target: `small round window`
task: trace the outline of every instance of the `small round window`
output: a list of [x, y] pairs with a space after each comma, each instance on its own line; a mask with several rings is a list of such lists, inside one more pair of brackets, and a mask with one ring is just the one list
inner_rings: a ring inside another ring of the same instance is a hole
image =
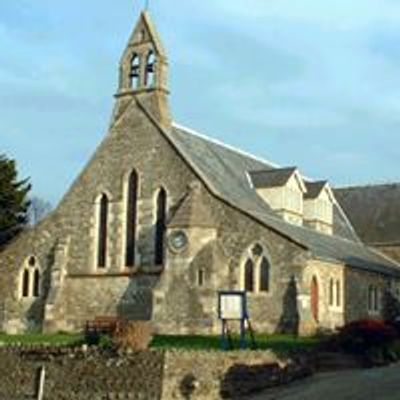
[[171, 234], [169, 240], [169, 244], [172, 250], [176, 252], [179, 252], [183, 250], [187, 247], [188, 243], [188, 238], [185, 232], [183, 231], [176, 231], [172, 233]]

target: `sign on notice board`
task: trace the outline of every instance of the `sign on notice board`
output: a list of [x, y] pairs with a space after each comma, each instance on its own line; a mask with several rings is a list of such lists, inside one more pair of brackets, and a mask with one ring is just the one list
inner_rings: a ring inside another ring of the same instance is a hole
[[247, 317], [246, 296], [246, 292], [236, 291], [223, 291], [219, 293], [219, 318], [223, 320], [241, 320]]

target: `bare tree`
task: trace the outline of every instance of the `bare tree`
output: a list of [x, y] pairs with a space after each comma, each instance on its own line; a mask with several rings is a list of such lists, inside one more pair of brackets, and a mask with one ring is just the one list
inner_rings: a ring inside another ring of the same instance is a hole
[[39, 197], [35, 196], [33, 196], [30, 200], [30, 206], [28, 212], [28, 216], [30, 225], [33, 226], [40, 222], [42, 220], [52, 211], [52, 207], [51, 203]]

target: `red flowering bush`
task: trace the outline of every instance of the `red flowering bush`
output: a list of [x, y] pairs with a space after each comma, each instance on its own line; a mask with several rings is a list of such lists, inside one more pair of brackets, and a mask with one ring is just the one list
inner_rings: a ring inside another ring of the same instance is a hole
[[336, 338], [336, 343], [344, 350], [353, 353], [364, 353], [373, 348], [386, 348], [392, 344], [398, 338], [396, 330], [391, 326], [382, 321], [376, 320], [360, 320], [349, 323], [339, 330], [338, 336]]

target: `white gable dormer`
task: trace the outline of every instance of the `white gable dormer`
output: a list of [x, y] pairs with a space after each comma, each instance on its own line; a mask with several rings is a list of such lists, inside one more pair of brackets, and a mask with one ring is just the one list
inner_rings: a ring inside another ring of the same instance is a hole
[[288, 222], [298, 225], [303, 225], [303, 197], [307, 190], [303, 180], [297, 168], [285, 168], [277, 169], [254, 171], [250, 172], [251, 181], [259, 196], [279, 215]]
[[324, 181], [320, 182], [306, 182], [307, 192], [304, 197], [304, 224], [320, 232], [331, 235], [333, 232], [333, 207], [335, 202], [333, 193], [328, 182]]

